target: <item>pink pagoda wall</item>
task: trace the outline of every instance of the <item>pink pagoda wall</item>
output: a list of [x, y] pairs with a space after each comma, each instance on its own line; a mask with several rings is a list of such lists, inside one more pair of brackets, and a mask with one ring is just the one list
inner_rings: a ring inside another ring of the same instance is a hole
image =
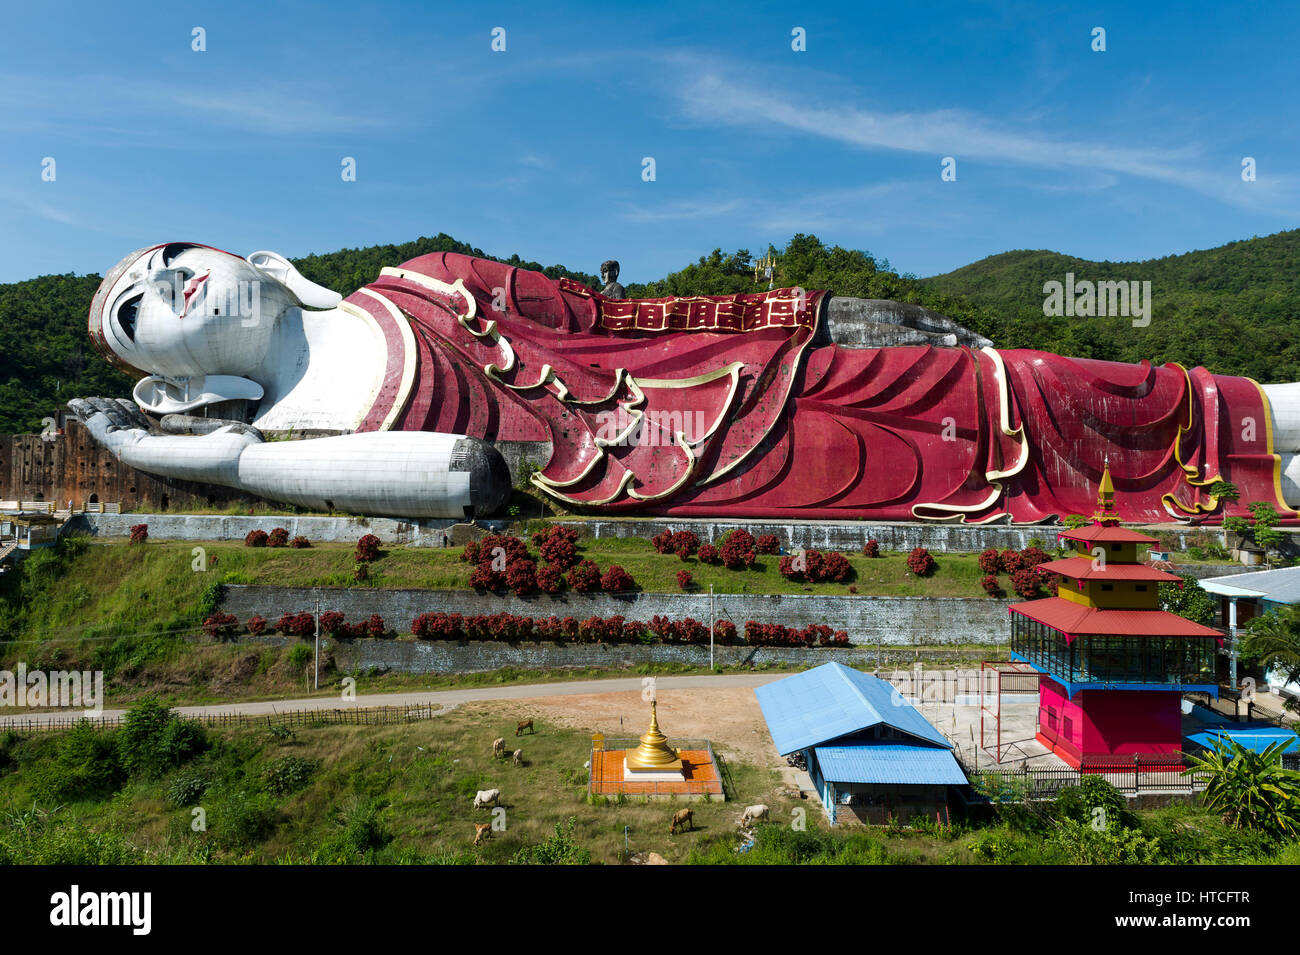
[[1084, 690], [1068, 700], [1064, 686], [1046, 677], [1041, 680], [1037, 739], [1076, 768], [1082, 755], [1121, 755], [1138, 753], [1169, 754], [1180, 752], [1182, 744], [1180, 694], [1168, 691]]

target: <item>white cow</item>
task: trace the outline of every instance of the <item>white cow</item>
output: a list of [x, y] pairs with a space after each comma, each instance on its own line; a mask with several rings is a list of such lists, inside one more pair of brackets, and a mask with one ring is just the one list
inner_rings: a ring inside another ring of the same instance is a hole
[[762, 821], [769, 821], [769, 806], [762, 804], [748, 806], [742, 815], [740, 825], [743, 828], [747, 828], [757, 822]]
[[502, 758], [506, 755], [505, 742], [504, 738], [499, 738], [494, 739], [492, 746], [494, 758]]
[[489, 806], [499, 805], [500, 793], [500, 789], [492, 789], [484, 791], [478, 791], [474, 799], [473, 804], [474, 808], [486, 808]]

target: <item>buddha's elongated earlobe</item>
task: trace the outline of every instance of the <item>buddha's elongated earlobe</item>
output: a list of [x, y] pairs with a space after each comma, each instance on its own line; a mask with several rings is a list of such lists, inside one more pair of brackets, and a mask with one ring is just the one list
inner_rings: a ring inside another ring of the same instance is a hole
[[247, 258], [248, 262], [278, 281], [287, 288], [304, 307], [316, 309], [330, 309], [338, 306], [343, 299], [340, 294], [308, 280], [284, 257], [274, 252], [262, 250], [252, 253]]

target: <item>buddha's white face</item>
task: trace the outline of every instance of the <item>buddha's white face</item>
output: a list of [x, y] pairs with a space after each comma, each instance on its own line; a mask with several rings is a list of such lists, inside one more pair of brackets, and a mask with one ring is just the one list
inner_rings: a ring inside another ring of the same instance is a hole
[[132, 366], [165, 376], [187, 376], [205, 374], [249, 375], [266, 355], [276, 319], [294, 302], [290, 293], [279, 282], [243, 259], [218, 250], [190, 245], [172, 244], [149, 252], [120, 278], [105, 301], [104, 332], [111, 348]]

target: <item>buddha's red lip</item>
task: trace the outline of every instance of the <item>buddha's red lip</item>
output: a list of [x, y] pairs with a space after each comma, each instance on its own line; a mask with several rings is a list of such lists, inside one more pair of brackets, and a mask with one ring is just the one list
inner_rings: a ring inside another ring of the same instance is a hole
[[195, 295], [210, 276], [210, 271], [200, 276], [193, 278], [187, 282], [183, 292], [183, 296], [184, 304], [179, 317], [184, 318], [187, 312], [191, 298]]

